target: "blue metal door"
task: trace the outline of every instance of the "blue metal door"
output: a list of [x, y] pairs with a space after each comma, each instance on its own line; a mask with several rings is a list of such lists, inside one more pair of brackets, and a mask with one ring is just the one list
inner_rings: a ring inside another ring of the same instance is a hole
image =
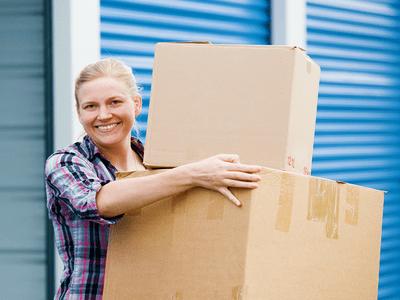
[[307, 0], [307, 52], [321, 67], [321, 78], [312, 171], [312, 175], [345, 181], [382, 190], [388, 191], [385, 197], [381, 252], [379, 299], [400, 299], [400, 139], [400, 0], [375, 1], [371, 0]]

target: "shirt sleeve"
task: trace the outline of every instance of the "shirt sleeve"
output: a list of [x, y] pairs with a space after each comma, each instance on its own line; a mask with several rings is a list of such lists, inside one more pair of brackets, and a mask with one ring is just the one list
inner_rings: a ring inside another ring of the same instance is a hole
[[114, 224], [121, 219], [122, 215], [111, 218], [102, 218], [99, 214], [96, 204], [96, 194], [107, 181], [102, 182], [95, 172], [95, 166], [83, 156], [72, 152], [58, 153], [53, 155], [47, 160], [45, 169], [46, 175], [46, 184], [49, 192], [48, 197], [52, 198], [51, 201], [56, 205], [57, 201], [63, 201], [75, 215], [82, 219], [93, 221], [102, 224]]

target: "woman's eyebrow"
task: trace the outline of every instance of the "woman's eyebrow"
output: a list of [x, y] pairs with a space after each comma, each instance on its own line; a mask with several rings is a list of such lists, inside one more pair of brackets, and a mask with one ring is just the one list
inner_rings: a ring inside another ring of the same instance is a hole
[[114, 100], [121, 100], [124, 98], [121, 96], [112, 96], [108, 98], [107, 97], [107, 101]]
[[94, 103], [97, 101], [91, 100], [82, 100], [81, 105], [82, 105], [90, 103]]

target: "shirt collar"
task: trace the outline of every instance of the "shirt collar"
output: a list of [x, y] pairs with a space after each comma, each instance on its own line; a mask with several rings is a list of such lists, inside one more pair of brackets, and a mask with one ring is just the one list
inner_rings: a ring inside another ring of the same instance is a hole
[[[87, 135], [85, 135], [82, 142], [88, 153], [88, 157], [91, 161], [97, 153], [98, 154], [102, 156], [103, 156], [100, 151], [98, 147], [94, 144], [93, 140]], [[140, 157], [143, 161], [144, 150], [144, 147], [140, 140], [134, 137], [131, 137], [131, 147]]]

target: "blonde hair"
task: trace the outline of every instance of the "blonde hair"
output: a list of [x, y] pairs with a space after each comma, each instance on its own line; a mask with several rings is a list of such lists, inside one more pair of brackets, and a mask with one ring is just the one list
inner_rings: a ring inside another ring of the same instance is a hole
[[[80, 89], [83, 84], [92, 80], [103, 77], [112, 77], [120, 80], [125, 83], [128, 87], [128, 92], [132, 98], [133, 101], [136, 97], [136, 96], [140, 96], [139, 92], [139, 88], [136, 81], [131, 68], [123, 63], [124, 62], [112, 58], [104, 59], [89, 64], [83, 68], [77, 77], [75, 81], [75, 94], [76, 106], [79, 110], [79, 105], [78, 94]], [[139, 136], [138, 130], [136, 126], [136, 122], [134, 122], [134, 128], [136, 132], [137, 136]]]

